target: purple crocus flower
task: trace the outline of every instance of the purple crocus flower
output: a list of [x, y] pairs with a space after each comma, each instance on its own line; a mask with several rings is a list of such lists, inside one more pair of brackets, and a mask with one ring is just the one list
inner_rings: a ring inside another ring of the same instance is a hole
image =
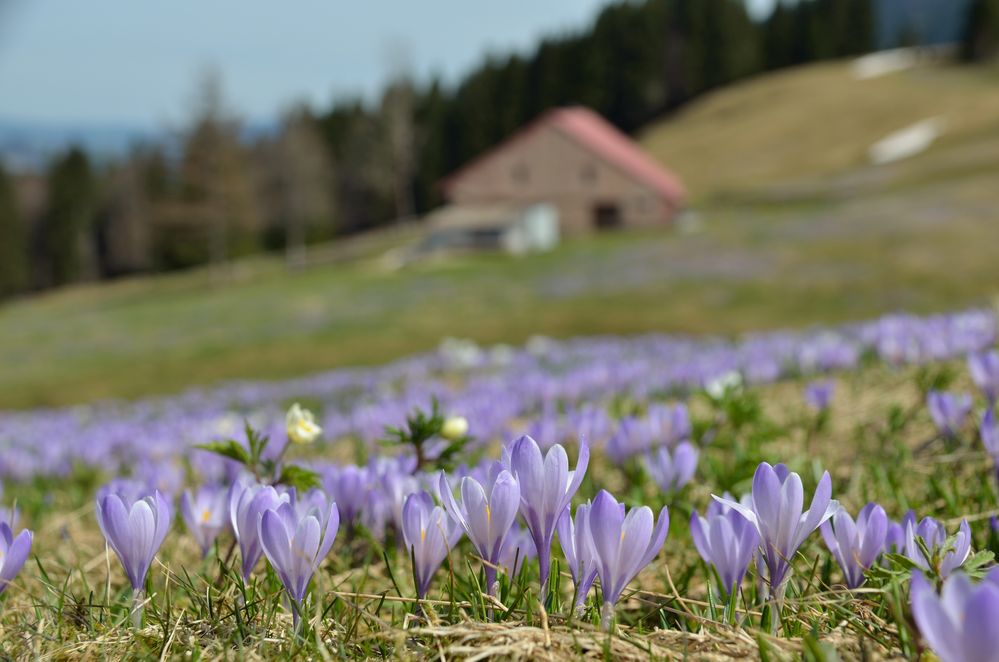
[[142, 591], [147, 573], [156, 554], [168, 533], [172, 516], [170, 505], [157, 490], [153, 495], [132, 502], [113, 492], [98, 498], [96, 504], [96, 515], [101, 530], [109, 545], [115, 552], [123, 566], [134, 591]]
[[4, 592], [9, 584], [17, 575], [26, 561], [32, 544], [33, 534], [30, 530], [23, 530], [15, 537], [9, 524], [5, 522], [0, 522], [0, 595]]
[[602, 610], [602, 625], [608, 630], [613, 613], [613, 608], [628, 583], [655, 558], [662, 547], [668, 533], [669, 520], [668, 509], [663, 507], [656, 522], [651, 508], [645, 506], [633, 508], [626, 514], [624, 504], [618, 502], [607, 490], [601, 490], [594, 500], [585, 521], [586, 530], [580, 534], [590, 539], [604, 602]]
[[329, 553], [339, 528], [339, 516], [336, 504], [331, 502], [325, 510], [314, 507], [302, 515], [290, 502], [283, 502], [275, 509], [265, 510], [260, 517], [258, 534], [261, 546], [268, 560], [281, 580], [293, 603], [293, 617], [297, 627], [300, 610], [310, 581], [321, 562]]
[[432, 497], [428, 492], [422, 490], [411, 494], [405, 500], [402, 517], [402, 532], [406, 549], [413, 557], [415, 578], [418, 598], [425, 598], [434, 575], [447, 556], [450, 550], [461, 538], [462, 530], [450, 517], [444, 509], [435, 505]]
[[927, 395], [927, 405], [931, 416], [940, 433], [947, 437], [953, 437], [957, 435], [972, 407], [972, 400], [970, 395], [965, 393], [959, 394], [937, 391], [930, 391]]
[[810, 534], [835, 513], [839, 506], [838, 502], [831, 500], [831, 480], [827, 471], [820, 479], [808, 510], [803, 511], [803, 488], [800, 476], [781, 464], [773, 466], [763, 461], [758, 467], [754, 476], [751, 499], [753, 507], [747, 507], [738, 502], [713, 495], [714, 499], [737, 511], [755, 527], [761, 538], [761, 552], [772, 595], [781, 598], [794, 555]]
[[969, 354], [967, 359], [969, 371], [972, 380], [985, 396], [991, 405], [994, 405], [999, 397], [999, 353], [992, 351]]
[[808, 383], [805, 388], [804, 395], [806, 402], [815, 410], [819, 412], [825, 411], [829, 406], [835, 390], [835, 383], [831, 380], [821, 380]]
[[702, 518], [696, 511], [692, 513], [690, 524], [691, 535], [696, 548], [702, 559], [715, 567], [721, 580], [723, 593], [730, 595], [740, 586], [760, 540], [758, 531], [746, 518], [736, 511], [725, 506], [721, 502], [714, 501], [707, 507], [707, 518]]
[[970, 528], [966, 520], [962, 520], [952, 546], [945, 551], [944, 547], [947, 542], [947, 533], [943, 524], [931, 517], [925, 517], [917, 525], [910, 521], [906, 527], [905, 555], [923, 570], [930, 570], [930, 561], [926, 559], [917, 541], [917, 537], [922, 540], [936, 566], [932, 569], [940, 578], [945, 578], [962, 565], [970, 554], [971, 538]]
[[581, 613], [588, 593], [597, 575], [595, 554], [590, 537], [587, 535], [586, 522], [591, 507], [589, 503], [577, 506], [574, 521], [568, 508], [562, 514], [557, 525], [558, 538], [573, 580], [576, 598], [574, 607], [577, 613]]
[[821, 525], [820, 530], [827, 546], [843, 572], [847, 587], [853, 590], [862, 585], [865, 579], [863, 573], [874, 564], [884, 547], [888, 526], [888, 518], [883, 508], [875, 503], [869, 503], [859, 512], [856, 523], [845, 509], [840, 508], [831, 519]]
[[264, 511], [276, 509], [284, 502], [291, 502], [291, 497], [288, 493], [280, 494], [274, 487], [257, 484], [245, 485], [237, 480], [230, 488], [228, 498], [230, 522], [232, 529], [240, 548], [241, 560], [241, 572], [244, 582], [248, 580], [263, 551], [259, 539], [259, 521]]
[[956, 573], [944, 581], [940, 597], [920, 571], [913, 571], [910, 595], [912, 613], [919, 631], [930, 647], [943, 662], [974, 662], [996, 660], [999, 655], [999, 628], [995, 627], [999, 620], [999, 585], [993, 578], [994, 572], [985, 580], [976, 586], [962, 573]]
[[900, 522], [889, 520], [883, 551], [884, 553], [905, 554], [906, 532], [908, 525], [916, 522], [916, 513], [912, 510], [908, 510]]
[[441, 472], [439, 480], [439, 489], [443, 505], [451, 517], [464, 529], [479, 555], [486, 562], [485, 573], [487, 591], [493, 594], [496, 575], [496, 567], [499, 563], [511, 528], [517, 516], [520, 503], [520, 487], [511, 473], [498, 462], [491, 467], [485, 487], [473, 477], [467, 476], [461, 479], [460, 488], [461, 504], [456, 502], [445, 474]]
[[647, 454], [645, 458], [645, 466], [650, 475], [663, 492], [670, 494], [678, 491], [690, 481], [695, 473], [700, 452], [690, 443], [685, 441], [678, 444], [672, 452], [666, 447], [661, 446]]
[[182, 517], [188, 530], [198, 543], [203, 557], [207, 556], [215, 540], [227, 525], [228, 519], [228, 495], [226, 490], [214, 485], [205, 485], [193, 493], [189, 490], [185, 490], [180, 500], [180, 509]]
[[534, 540], [538, 555], [540, 571], [540, 586], [546, 591], [551, 562], [551, 548], [558, 520], [569, 505], [585, 474], [589, 457], [589, 449], [585, 442], [581, 444], [575, 471], [569, 471], [567, 454], [560, 444], [554, 444], [543, 458], [537, 442], [529, 436], [522, 436], [514, 443], [510, 453], [510, 463], [513, 474], [521, 487], [521, 513]]
[[369, 489], [370, 478], [367, 469], [353, 465], [346, 465], [339, 467], [334, 467], [326, 474], [325, 485], [330, 495], [336, 502], [343, 523], [349, 526], [355, 522], [369, 497]]

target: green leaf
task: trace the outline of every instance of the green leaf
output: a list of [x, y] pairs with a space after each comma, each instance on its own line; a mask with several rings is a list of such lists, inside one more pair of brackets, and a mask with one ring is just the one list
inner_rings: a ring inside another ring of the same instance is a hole
[[218, 441], [195, 445], [195, 448], [204, 450], [235, 460], [247, 466], [251, 465], [251, 458], [245, 447], [238, 442], [230, 439], [231, 440]]
[[321, 484], [319, 475], [315, 472], [296, 465], [285, 465], [281, 473], [276, 482], [282, 484], [292, 487], [301, 492], [320, 487]]
[[250, 451], [251, 462], [255, 463], [259, 461], [269, 441], [270, 438], [253, 429], [249, 422], [244, 419], [244, 429]]

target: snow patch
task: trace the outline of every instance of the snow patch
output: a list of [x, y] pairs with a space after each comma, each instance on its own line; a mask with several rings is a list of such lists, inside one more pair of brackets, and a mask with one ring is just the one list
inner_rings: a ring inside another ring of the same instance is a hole
[[871, 79], [912, 68], [919, 63], [919, 54], [915, 48], [902, 48], [872, 53], [856, 58], [853, 62], [851, 68], [854, 78], [861, 80]]
[[890, 134], [871, 145], [868, 151], [868, 155], [871, 162], [878, 165], [892, 162], [913, 156], [927, 149], [938, 136], [943, 132], [944, 126], [943, 118], [933, 117], [918, 122]]

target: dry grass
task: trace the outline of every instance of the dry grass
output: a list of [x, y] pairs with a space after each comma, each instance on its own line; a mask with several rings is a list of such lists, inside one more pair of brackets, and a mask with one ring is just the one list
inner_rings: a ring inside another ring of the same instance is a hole
[[[930, 117], [941, 116], [946, 126], [944, 138], [926, 154], [946, 159], [948, 146], [981, 139], [984, 134], [999, 140], [999, 73], [993, 68], [974, 68], [936, 64], [862, 81], [853, 77], [848, 61], [808, 65], [736, 84], [711, 94], [641, 133], [642, 145], [681, 176], [696, 201], [726, 193], [745, 192], [800, 179], [825, 177], [866, 165], [869, 146], [890, 133]], [[994, 148], [989, 159], [994, 168], [996, 160]]]
[[[296, 642], [287, 635], [292, 619], [276, 598], [280, 589], [272, 577], [263, 576], [249, 594], [262, 603], [255, 623], [243, 633], [232, 617], [240, 595], [234, 583], [217, 585], [217, 561], [200, 561], [193, 540], [175, 529], [153, 568], [155, 592], [148, 597], [151, 613], [143, 630], [131, 631], [121, 605], [127, 603], [126, 582], [116, 559], [107, 552], [93, 517], [91, 487], [71, 483], [28, 498], [24, 523], [36, 531], [35, 549], [46, 575], [31, 562], [7, 594], [0, 616], [0, 638], [22, 659], [188, 659], [189, 649], [204, 659], [221, 659], [237, 653], [240, 659], [365, 657], [378, 654], [396, 659], [535, 660], [604, 659], [720, 660], [757, 658], [796, 659], [820, 645], [836, 650], [841, 659], [883, 660], [898, 656], [895, 625], [877, 613], [878, 587], [856, 596], [816, 580], [819, 543], [815, 539], [798, 560], [797, 580], [811, 587], [788, 600], [785, 618], [821, 632], [817, 639], [773, 636], [753, 625], [738, 629], [709, 617], [706, 576], [698, 571], [679, 588], [680, 575], [700, 564], [685, 531], [685, 509], [704, 507], [719, 485], [703, 463], [701, 479], [687, 488], [682, 504], [673, 503], [674, 527], [661, 557], [635, 580], [620, 609], [628, 615], [609, 636], [589, 620], [566, 622], [564, 615], [547, 615], [533, 597], [503, 622], [485, 622], [475, 617], [476, 605], [446, 598], [447, 569], [438, 574], [434, 598], [417, 609], [412, 597], [400, 597], [383, 557], [363, 540], [341, 541], [314, 582], [321, 604], [313, 604], [309, 641]], [[980, 449], [922, 450], [934, 433], [916, 385], [919, 369], [877, 365], [838, 377], [832, 419], [815, 437], [808, 433], [810, 416], [802, 401], [800, 381], [787, 381], [756, 389], [770, 435], [763, 449], [765, 459], [786, 461], [805, 473], [827, 467], [837, 481], [836, 496], [854, 512], [869, 498], [877, 498], [899, 516], [904, 506], [872, 481], [872, 466], [901, 451], [886, 449], [878, 439], [893, 405], [915, 414], [899, 440], [906, 466], [904, 488], [910, 500], [925, 495], [927, 482], [938, 476], [954, 481], [954, 500], [975, 525], [996, 511], [993, 496], [982, 497], [980, 477], [989, 473]], [[632, 485], [597, 455], [591, 465], [587, 495], [599, 486], [628, 496], [629, 501], [655, 504], [662, 496], [650, 485]], [[948, 500], [937, 495], [915, 504], [921, 513], [937, 513], [956, 526]], [[403, 596], [414, 594], [405, 559], [396, 557], [392, 573]], [[958, 377], [951, 387], [960, 390], [971, 387], [957, 362], [947, 369]], [[692, 400], [692, 415], [699, 420], [711, 415], [702, 399]], [[217, 616], [209, 618], [201, 601], [210, 595]], [[658, 614], [676, 620], [663, 629]], [[754, 605], [750, 618], [758, 624], [761, 614]], [[335, 598], [338, 609], [320, 613]], [[502, 612], [509, 605], [493, 603]]]

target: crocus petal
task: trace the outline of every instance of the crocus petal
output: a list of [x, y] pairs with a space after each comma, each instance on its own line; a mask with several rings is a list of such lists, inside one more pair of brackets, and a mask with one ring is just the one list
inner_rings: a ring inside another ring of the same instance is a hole
[[964, 660], [971, 662], [984, 662], [996, 659], [999, 652], [999, 589], [989, 584], [984, 584], [976, 589], [975, 594], [970, 597], [964, 608], [965, 620], [963, 624], [963, 642]]
[[7, 584], [12, 581], [19, 572], [28, 558], [34, 534], [28, 530], [22, 530], [9, 545], [0, 565], [0, 593], [5, 589]]
[[742, 504], [735, 500], [717, 496], [712, 494], [712, 498], [718, 503], [737, 512], [740, 515], [760, 533], [759, 519], [753, 509]]
[[943, 607], [940, 600], [922, 577], [917, 570], [913, 577], [910, 596], [913, 617], [922, 635], [937, 654], [945, 660], [960, 660], [962, 646], [960, 634], [955, 624]]

